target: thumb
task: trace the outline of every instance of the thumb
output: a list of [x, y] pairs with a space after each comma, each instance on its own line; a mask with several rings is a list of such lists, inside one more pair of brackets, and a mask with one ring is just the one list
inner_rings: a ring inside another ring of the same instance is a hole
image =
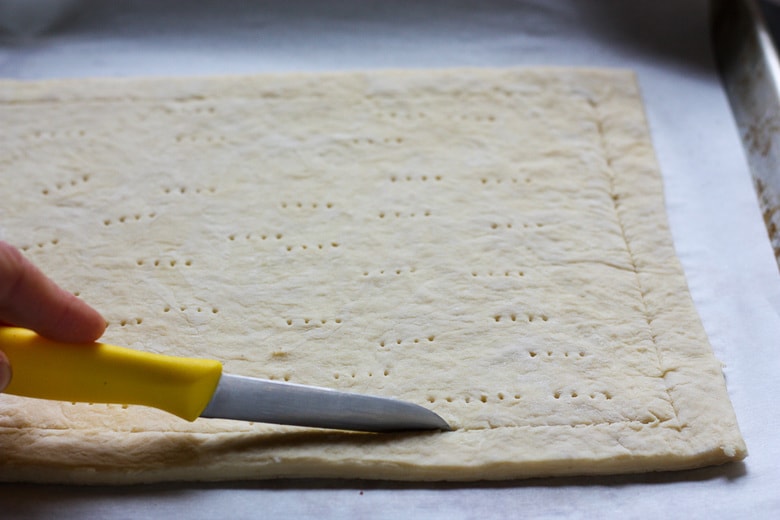
[[10, 364], [5, 354], [0, 350], [0, 393], [7, 387], [11, 380], [12, 373]]

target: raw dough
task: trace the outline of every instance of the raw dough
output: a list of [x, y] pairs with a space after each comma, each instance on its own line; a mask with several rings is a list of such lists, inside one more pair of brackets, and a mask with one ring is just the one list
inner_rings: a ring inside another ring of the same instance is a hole
[[0, 231], [48, 274], [102, 311], [109, 322], [105, 341], [155, 352], [221, 359], [232, 373], [396, 397], [429, 406], [457, 428], [455, 432], [396, 435], [358, 434], [203, 419], [190, 423], [150, 408], [50, 402], [0, 395], [0, 480], [91, 484], [285, 477], [338, 477], [417, 480], [466, 480], [683, 469], [741, 459], [746, 454], [717, 361], [697, 317], [667, 228], [662, 187], [634, 76], [626, 71], [532, 69], [348, 73], [196, 79], [145, 79], [0, 82], [0, 194]]

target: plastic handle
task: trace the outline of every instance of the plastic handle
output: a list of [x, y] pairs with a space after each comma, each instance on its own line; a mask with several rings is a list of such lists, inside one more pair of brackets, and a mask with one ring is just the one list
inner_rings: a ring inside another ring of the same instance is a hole
[[218, 384], [222, 371], [221, 363], [214, 360], [175, 357], [144, 352], [102, 343], [84, 344], [67, 344], [51, 341], [25, 329], [10, 327], [0, 327], [0, 348], [10, 360], [14, 378], [4, 392], [21, 396], [75, 402], [130, 404], [146, 405], [166, 411], [190, 421], [198, 418], [209, 402]]

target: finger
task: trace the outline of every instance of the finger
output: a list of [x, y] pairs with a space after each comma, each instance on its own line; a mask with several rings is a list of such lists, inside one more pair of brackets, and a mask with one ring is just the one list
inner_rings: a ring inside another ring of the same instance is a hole
[[10, 365], [8, 359], [4, 353], [0, 350], [0, 393], [7, 387], [10, 382], [12, 374]]
[[4, 242], [0, 242], [0, 320], [14, 325], [31, 329], [51, 339], [68, 342], [92, 342], [101, 336], [105, 329], [106, 323], [100, 314], [74, 295], [60, 288], [22, 255], [17, 249]]

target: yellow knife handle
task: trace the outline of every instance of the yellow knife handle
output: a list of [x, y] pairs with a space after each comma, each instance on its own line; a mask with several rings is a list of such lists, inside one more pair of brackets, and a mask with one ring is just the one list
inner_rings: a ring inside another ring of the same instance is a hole
[[222, 373], [222, 364], [214, 360], [176, 357], [139, 351], [102, 343], [82, 344], [65, 344], [46, 339], [29, 330], [12, 327], [0, 327], [0, 348], [10, 360], [14, 378], [4, 392], [21, 396], [75, 402], [130, 404], [150, 406], [169, 412], [189, 421], [195, 420], [207, 406], [216, 388]]

